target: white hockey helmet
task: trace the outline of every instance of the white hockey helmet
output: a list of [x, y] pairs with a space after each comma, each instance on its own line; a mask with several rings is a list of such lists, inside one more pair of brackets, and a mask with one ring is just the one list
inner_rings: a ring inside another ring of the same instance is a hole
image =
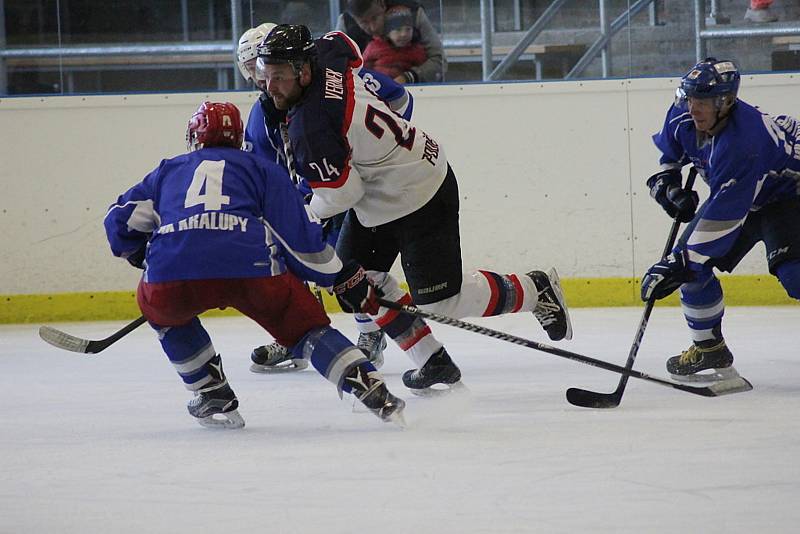
[[251, 81], [252, 77], [245, 64], [246, 62], [257, 58], [257, 47], [264, 39], [276, 26], [276, 24], [270, 23], [264, 23], [254, 28], [251, 28], [244, 32], [238, 41], [237, 54], [237, 65], [242, 75], [247, 81]]

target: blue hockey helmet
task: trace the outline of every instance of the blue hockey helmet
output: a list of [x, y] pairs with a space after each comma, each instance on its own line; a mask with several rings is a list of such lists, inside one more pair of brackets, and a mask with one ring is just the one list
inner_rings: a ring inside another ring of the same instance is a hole
[[740, 82], [740, 74], [737, 67], [732, 61], [724, 60], [720, 61], [715, 58], [709, 57], [698, 63], [686, 74], [682, 78], [676, 97], [676, 105], [684, 105], [689, 97], [703, 99], [716, 98], [717, 110], [732, 106], [736, 99]]

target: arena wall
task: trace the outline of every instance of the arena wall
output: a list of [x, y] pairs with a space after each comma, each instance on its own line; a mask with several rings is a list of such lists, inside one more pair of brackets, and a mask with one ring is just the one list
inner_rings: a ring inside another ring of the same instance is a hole
[[[508, 272], [556, 266], [564, 279], [571, 305], [635, 305], [638, 278], [659, 256], [671, 222], [649, 196], [643, 181], [657, 169], [658, 154], [649, 137], [659, 129], [677, 83], [675, 78], [648, 79], [425, 86], [414, 87], [416, 124], [440, 141], [459, 179], [461, 198], [461, 239], [465, 269], [484, 268]], [[184, 152], [184, 124], [202, 100], [226, 100], [237, 104], [245, 115], [257, 96], [250, 92], [218, 93], [14, 98], [0, 98], [0, 155], [0, 193], [3, 253], [0, 262], [0, 322], [126, 317], [136, 312], [132, 297], [140, 272], [110, 255], [101, 223], [108, 205], [165, 158]], [[800, 115], [797, 74], [745, 76], [739, 96], [769, 112]], [[761, 246], [752, 252], [727, 283], [739, 294], [731, 303], [770, 303], [789, 301], [767, 273]], [[708, 189], [697, 184], [702, 198]]]

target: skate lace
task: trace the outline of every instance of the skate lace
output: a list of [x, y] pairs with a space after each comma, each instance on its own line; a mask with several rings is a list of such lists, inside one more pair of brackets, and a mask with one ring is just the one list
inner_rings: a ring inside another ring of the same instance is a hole
[[268, 365], [275, 365], [289, 359], [290, 354], [286, 347], [281, 345], [276, 342], [271, 344], [266, 347], [267, 357], [265, 364]]
[[682, 352], [679, 358], [679, 364], [683, 365], [694, 364], [700, 359], [701, 353], [697, 346], [693, 344], [686, 350]]
[[544, 327], [550, 326], [558, 320], [556, 315], [561, 309], [560, 305], [549, 300], [543, 300], [540, 293], [540, 298], [535, 307], [533, 313], [536, 318], [542, 325]]
[[359, 337], [357, 341], [357, 347], [369, 353], [375, 352], [378, 344], [383, 334], [380, 330], [373, 332], [363, 332], [359, 333]]
[[683, 351], [679, 359], [679, 363], [683, 365], [696, 363], [702, 359], [702, 355], [706, 353], [712, 353], [724, 348], [726, 345], [724, 339], [718, 343], [709, 347], [701, 347], [694, 344], [685, 351]]

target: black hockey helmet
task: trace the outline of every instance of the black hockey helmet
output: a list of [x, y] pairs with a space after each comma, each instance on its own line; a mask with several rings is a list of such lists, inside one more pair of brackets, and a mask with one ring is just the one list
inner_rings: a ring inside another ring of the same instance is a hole
[[316, 54], [316, 46], [310, 31], [305, 25], [297, 25], [281, 24], [272, 29], [257, 48], [258, 57], [266, 64], [291, 63], [296, 69], [304, 63], [311, 60]]

